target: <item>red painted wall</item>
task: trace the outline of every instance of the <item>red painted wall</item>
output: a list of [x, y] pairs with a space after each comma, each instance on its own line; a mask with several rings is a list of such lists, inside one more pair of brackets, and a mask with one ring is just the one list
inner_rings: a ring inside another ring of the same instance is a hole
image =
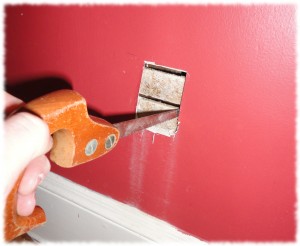
[[186, 70], [189, 74], [182, 101], [179, 131], [174, 139], [155, 135], [146, 131], [121, 140], [115, 150], [102, 158], [73, 169], [65, 169], [52, 165], [53, 171], [89, 188], [136, 207], [173, 224], [184, 231], [206, 240], [295, 241], [295, 43], [295, 5], [211, 6], [103, 6], [61, 6], [57, 7], [43, 6], [9, 6], [5, 8], [6, 15], [5, 38], [6, 46], [5, 67], [8, 90], [24, 99], [29, 99], [39, 93], [71, 86], [85, 97], [92, 109], [112, 121], [118, 120], [114, 115], [134, 113], [144, 60]]

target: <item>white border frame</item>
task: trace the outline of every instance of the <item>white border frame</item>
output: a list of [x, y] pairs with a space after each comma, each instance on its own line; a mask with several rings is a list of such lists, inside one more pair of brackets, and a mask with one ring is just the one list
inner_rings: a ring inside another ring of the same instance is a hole
[[[298, 1], [294, 0], [281, 1], [277, 0], [213, 0], [208, 0], [204, 1], [198, 0], [160, 0], [102, 0], [86, 1], [80, 0], [31, 0], [5, 0], [1, 2], [1, 6], [0, 17], [2, 21], [0, 23], [1, 32], [0, 45], [0, 54], [2, 57], [2, 66], [0, 66], [0, 73], [2, 76], [2, 83], [0, 83], [3, 89], [4, 77], [4, 59], [5, 53], [4, 35], [4, 20], [5, 16], [4, 9], [4, 5], [9, 4], [58, 4], [132, 4], [184, 4], [188, 5], [193, 4], [240, 4], [244, 5], [255, 4], [297, 4], [297, 35], [296, 52], [297, 56], [296, 61], [297, 65], [296, 86], [296, 106], [298, 110], [300, 106], [299, 94], [300, 96], [300, 86], [298, 85], [300, 74], [298, 67], [300, 63], [298, 43], [300, 42], [300, 22], [299, 5]], [[2, 160], [4, 143], [3, 140], [3, 122], [0, 120], [0, 168], [0, 186], [4, 192], [4, 185], [2, 177], [4, 166], [3, 158]], [[299, 125], [300, 127], [299, 114], [297, 109], [296, 124], [296, 133], [295, 138], [297, 142], [296, 148], [297, 152], [296, 159], [299, 155], [300, 145], [299, 143], [300, 139]], [[298, 178], [300, 174], [300, 169], [298, 166], [298, 158], [296, 164], [297, 188], [297, 197], [299, 200], [299, 183]], [[297, 224], [300, 220], [300, 215], [298, 207], [299, 202], [295, 203]], [[297, 225], [296, 240], [298, 243], [300, 239], [299, 225]], [[0, 223], [0, 233], [2, 239], [3, 237], [3, 223]], [[4, 208], [4, 199], [0, 204], [1, 216]], [[1, 92], [0, 97], [0, 106], [3, 106], [3, 96]], [[288, 245], [298, 245], [295, 243], [288, 243]], [[3, 198], [3, 192], [1, 192], [0, 198]], [[249, 244], [257, 245], [257, 243], [251, 243]], [[238, 242], [233, 244], [239, 244]], [[225, 243], [228, 244], [232, 243]]]

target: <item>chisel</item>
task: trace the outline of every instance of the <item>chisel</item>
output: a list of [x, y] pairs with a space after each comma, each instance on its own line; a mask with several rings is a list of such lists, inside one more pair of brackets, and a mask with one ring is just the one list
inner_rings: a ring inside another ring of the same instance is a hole
[[[120, 138], [125, 137], [139, 131], [174, 118], [178, 117], [179, 110], [170, 110], [114, 124], [109, 123], [103, 119], [88, 114], [86, 100], [77, 92], [73, 90], [59, 90], [40, 97], [26, 104], [22, 110], [36, 115], [45, 121], [48, 125], [50, 133], [53, 138], [53, 146], [50, 152], [50, 159], [58, 165], [66, 168], [70, 168], [87, 162], [97, 158], [111, 151], [117, 144]], [[16, 202], [18, 187], [22, 177], [22, 174], [7, 198], [5, 210], [5, 225], [4, 232], [5, 240], [9, 241], [44, 223], [46, 220], [44, 210], [37, 206], [32, 215], [25, 217], [19, 216], [16, 212]]]

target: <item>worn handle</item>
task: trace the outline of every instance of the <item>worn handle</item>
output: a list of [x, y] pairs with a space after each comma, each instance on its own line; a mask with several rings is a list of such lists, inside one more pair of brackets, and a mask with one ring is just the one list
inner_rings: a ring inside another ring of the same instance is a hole
[[[99, 157], [105, 154], [114, 148], [119, 139], [119, 131], [111, 124], [102, 119], [88, 115], [87, 107], [85, 99], [78, 93], [72, 90], [61, 90], [46, 95], [36, 99], [25, 105], [24, 109], [40, 117], [47, 123], [53, 138], [53, 146], [50, 152], [50, 159], [55, 163], [66, 168], [70, 168], [82, 164]], [[32, 215], [28, 217], [19, 216], [16, 211], [16, 203], [18, 187], [22, 176], [22, 174], [7, 198], [5, 212], [5, 240], [9, 241], [20, 235], [25, 233], [39, 225], [44, 223], [46, 219], [44, 212], [40, 207], [36, 207]]]

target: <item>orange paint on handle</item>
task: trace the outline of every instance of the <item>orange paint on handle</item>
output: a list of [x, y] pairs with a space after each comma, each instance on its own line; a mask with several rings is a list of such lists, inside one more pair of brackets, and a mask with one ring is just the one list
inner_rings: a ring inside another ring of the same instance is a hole
[[[85, 100], [81, 95], [74, 91], [70, 90], [61, 90], [46, 95], [36, 99], [27, 104], [24, 108], [35, 114], [44, 120], [48, 125], [54, 140], [53, 147], [50, 153], [50, 159], [60, 166], [67, 168], [73, 167], [82, 164], [99, 157], [107, 153], [115, 147], [119, 139], [119, 131], [111, 124], [100, 118], [93, 117], [93, 120], [89, 117]], [[46, 217], [44, 212], [40, 207], [36, 207], [32, 215], [25, 217], [19, 216], [16, 211], [17, 193], [19, 185], [23, 175], [21, 175], [7, 198], [5, 212], [5, 240], [9, 241], [46, 222]], [[107, 148], [105, 145], [107, 139], [114, 134], [114, 143]]]

